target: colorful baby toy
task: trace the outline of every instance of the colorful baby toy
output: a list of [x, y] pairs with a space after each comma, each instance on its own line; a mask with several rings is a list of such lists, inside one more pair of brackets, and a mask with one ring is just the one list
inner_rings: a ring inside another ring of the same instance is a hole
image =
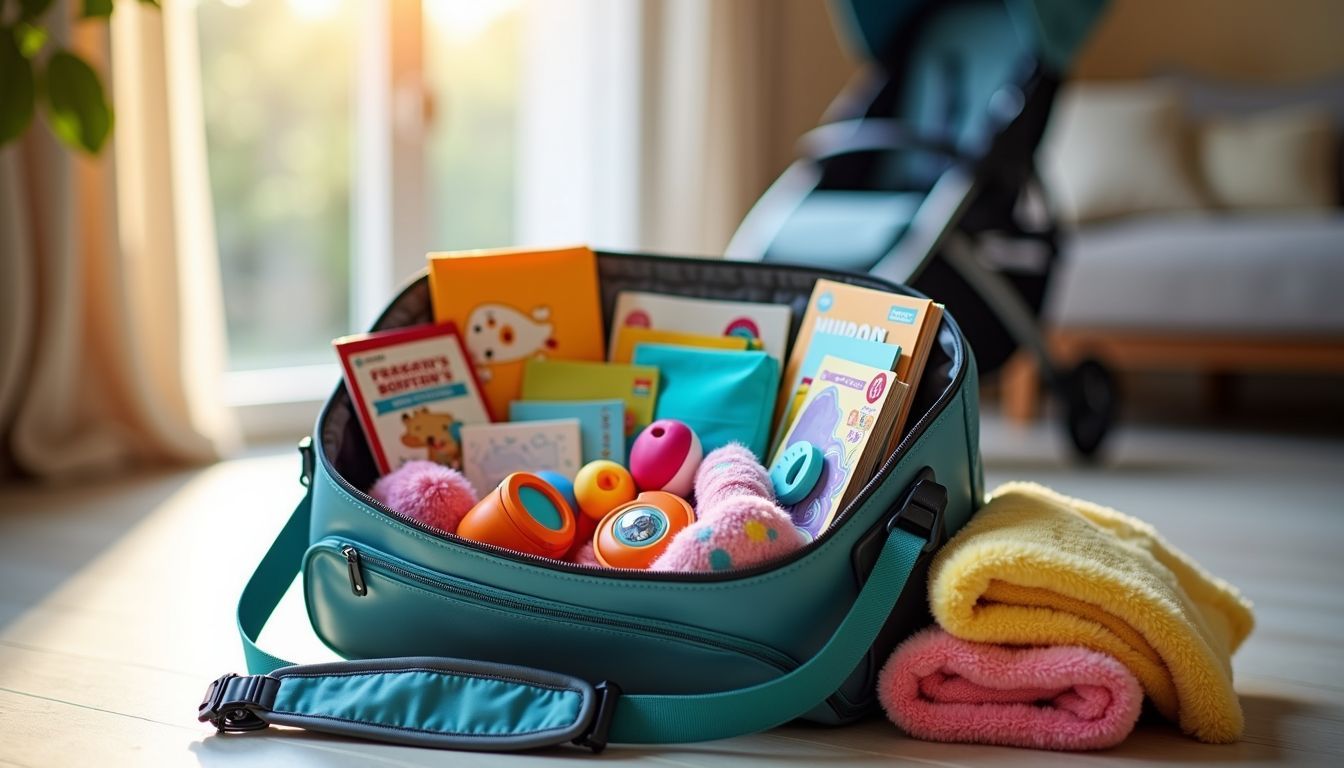
[[573, 548], [576, 532], [575, 516], [561, 492], [535, 474], [527, 472], [514, 472], [508, 476], [463, 517], [457, 531], [459, 536], [525, 553], [557, 559], [563, 558]]
[[702, 445], [696, 433], [686, 423], [673, 419], [661, 419], [653, 422], [641, 432], [632, 445], [629, 458], [630, 470], [636, 485], [642, 491], [662, 490], [684, 497], [690, 496], [697, 469], [703, 457]]
[[804, 546], [808, 538], [793, 525], [791, 518], [775, 503], [769, 475], [749, 449], [737, 442], [712, 451], [705, 458], [695, 476], [696, 510], [697, 520], [672, 539], [667, 548], [651, 565], [652, 570], [675, 571], [720, 571], [746, 567], [784, 556]]
[[808, 441], [796, 441], [780, 453], [770, 471], [769, 476], [778, 502], [782, 505], [789, 506], [804, 500], [811, 492], [820, 478], [824, 467], [824, 454], [818, 447]]
[[581, 512], [595, 522], [601, 520], [613, 509], [634, 499], [636, 495], [636, 485], [629, 471], [616, 462], [608, 460], [596, 460], [584, 465], [577, 473], [574, 482], [574, 493]]
[[675, 535], [695, 521], [695, 513], [689, 504], [679, 496], [663, 491], [647, 491], [640, 494], [635, 500], [614, 509], [599, 523], [593, 542], [594, 556], [599, 565], [615, 568], [646, 569], [664, 551]]
[[411, 460], [379, 479], [370, 490], [370, 496], [401, 514], [448, 533], [455, 533], [461, 521], [477, 502], [477, 493], [468, 480], [458, 471], [429, 460]]

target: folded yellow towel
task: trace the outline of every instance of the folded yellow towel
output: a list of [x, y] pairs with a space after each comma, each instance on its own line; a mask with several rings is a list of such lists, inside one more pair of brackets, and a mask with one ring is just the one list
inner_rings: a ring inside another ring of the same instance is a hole
[[1237, 740], [1243, 728], [1243, 716], [1232, 684], [1231, 655], [1254, 627], [1250, 604], [1234, 587], [1204, 571], [1186, 555], [1167, 544], [1150, 525], [1100, 505], [1070, 498], [1033, 483], [1010, 483], [995, 490], [988, 504], [941, 550], [930, 570], [930, 603], [936, 620], [951, 635], [972, 641], [1024, 645], [1080, 645], [1113, 655], [1133, 672], [1159, 712], [1199, 740], [1222, 743]]

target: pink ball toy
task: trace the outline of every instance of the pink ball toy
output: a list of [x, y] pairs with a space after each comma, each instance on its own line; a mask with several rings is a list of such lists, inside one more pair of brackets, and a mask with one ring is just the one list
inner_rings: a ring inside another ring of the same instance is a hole
[[629, 467], [639, 491], [662, 490], [684, 497], [691, 495], [696, 471], [703, 457], [703, 451], [699, 438], [691, 428], [683, 422], [672, 419], [661, 419], [655, 421], [643, 430], [632, 445], [629, 458]]
[[406, 463], [377, 481], [369, 492], [371, 496], [399, 513], [448, 533], [455, 533], [461, 520], [477, 503], [479, 497], [470, 482], [458, 471], [428, 460], [415, 460]]
[[756, 459], [754, 454], [742, 444], [734, 442], [711, 451], [703, 460], [696, 474], [694, 485], [698, 516], [703, 517], [706, 511], [710, 510], [726, 499], [743, 494], [774, 501], [774, 491], [768, 472]]
[[802, 547], [807, 538], [795, 528], [789, 515], [768, 499], [747, 495], [738, 495], [719, 502], [708, 517], [704, 517], [677, 534], [664, 553], [652, 565], [650, 569], [664, 571], [721, 571], [747, 567], [784, 556]]

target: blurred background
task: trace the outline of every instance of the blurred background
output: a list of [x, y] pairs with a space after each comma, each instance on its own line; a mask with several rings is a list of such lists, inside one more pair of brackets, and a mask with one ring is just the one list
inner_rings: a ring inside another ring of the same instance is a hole
[[[721, 256], [747, 212], [798, 155], [797, 138], [818, 124], [838, 94], [864, 77], [870, 59], [822, 0], [212, 0], [24, 3], [4, 0], [2, 18], [36, 69], [56, 51], [70, 50], [92, 64], [116, 121], [96, 153], [60, 142], [62, 112], [39, 102], [30, 124], [0, 148], [3, 337], [0, 341], [0, 456], [9, 475], [58, 477], [145, 461], [210, 459], [255, 442], [300, 436], [339, 377], [329, 341], [365, 327], [429, 251], [579, 241], [601, 248]], [[1091, 355], [1104, 361], [1124, 391], [1124, 420], [1192, 421], [1213, 429], [1226, 422], [1340, 434], [1344, 323], [1333, 295], [1344, 289], [1340, 138], [1344, 117], [1344, 4], [1327, 0], [1114, 0], [1074, 56], [1037, 156], [1064, 234], [1042, 309], [1050, 344], [1061, 360]], [[1032, 424], [1043, 408], [1041, 375], [1020, 355], [987, 383], [986, 407], [1016, 424]]]

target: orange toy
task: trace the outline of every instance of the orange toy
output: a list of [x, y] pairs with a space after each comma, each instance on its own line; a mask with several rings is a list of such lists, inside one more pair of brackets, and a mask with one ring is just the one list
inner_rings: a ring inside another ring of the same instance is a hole
[[564, 557], [574, 543], [576, 532], [575, 516], [565, 499], [554, 487], [536, 475], [526, 472], [516, 472], [509, 475], [468, 512], [459, 525], [457, 534], [465, 538], [539, 556], [558, 559]]
[[612, 568], [645, 569], [661, 554], [677, 532], [695, 522], [695, 515], [691, 506], [679, 496], [661, 491], [649, 491], [640, 494], [635, 500], [613, 509], [600, 523], [594, 536], [594, 552], [599, 564]]
[[584, 465], [574, 477], [574, 495], [583, 514], [596, 522], [601, 521], [612, 510], [635, 499], [637, 491], [633, 478], [628, 470], [616, 462], [608, 460], [596, 460]]

